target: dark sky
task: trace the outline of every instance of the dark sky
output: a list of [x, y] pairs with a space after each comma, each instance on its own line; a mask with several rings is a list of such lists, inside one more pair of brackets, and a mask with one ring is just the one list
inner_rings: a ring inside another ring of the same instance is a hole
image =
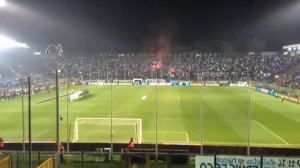
[[49, 43], [62, 43], [66, 51], [81, 52], [87, 51], [94, 52], [105, 52], [109, 51], [118, 52], [128, 52], [153, 51], [156, 47], [161, 45], [182, 46], [193, 46], [193, 43], [199, 41], [203, 43], [214, 44], [224, 42], [230, 42], [241, 46], [246, 45], [247, 41], [254, 38], [266, 41], [269, 50], [280, 50], [282, 45], [300, 42], [300, 1], [294, 0], [149, 0], [147, 1], [139, 0], [23, 0], [10, 0], [9, 5], [5, 8], [0, 8], [0, 34], [5, 34], [15, 39], [29, 43], [30, 46], [38, 50], [43, 50]]

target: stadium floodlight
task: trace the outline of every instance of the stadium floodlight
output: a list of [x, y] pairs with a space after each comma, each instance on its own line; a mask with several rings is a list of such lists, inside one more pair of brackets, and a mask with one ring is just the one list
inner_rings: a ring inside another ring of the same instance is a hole
[[[56, 66], [55, 73], [55, 79], [56, 93], [56, 143], [58, 153], [60, 150], [60, 138], [59, 131], [60, 133], [59, 122], [60, 115], [59, 110], [59, 89], [58, 74], [62, 71], [58, 69], [58, 61]], [[50, 54], [50, 49], [53, 48], [55, 49], [56, 54], [56, 58], [59, 57], [61, 57], [63, 53], [63, 48], [61, 44], [56, 45], [52, 44], [49, 44], [46, 49], [46, 54]]]
[[29, 46], [25, 43], [21, 43], [14, 40], [3, 35], [0, 35], [0, 49], [15, 48], [29, 48]]
[[50, 54], [50, 49], [53, 48], [55, 49], [57, 57], [58, 56], [62, 56], [63, 54], [63, 48], [61, 44], [56, 45], [50, 44], [49, 46], [48, 44], [46, 51], [45, 52], [46, 54]]
[[41, 52], [34, 52], [34, 55], [38, 56], [41, 55]]
[[0, 7], [5, 7], [6, 5], [6, 0], [0, 0]]

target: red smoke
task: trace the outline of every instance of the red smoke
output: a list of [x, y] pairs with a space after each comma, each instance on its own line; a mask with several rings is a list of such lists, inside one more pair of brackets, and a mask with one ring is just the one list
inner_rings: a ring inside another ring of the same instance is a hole
[[170, 34], [166, 33], [167, 32], [162, 32], [158, 38], [157, 43], [157, 62], [161, 64], [162, 64], [164, 59], [169, 53], [171, 49], [172, 44], [172, 40]]
[[171, 74], [175, 74], [176, 72], [176, 68], [175, 67], [171, 67], [170, 65], [169, 70], [170, 75]]
[[173, 44], [173, 36], [175, 35], [176, 31], [176, 27], [177, 27], [173, 19], [168, 18], [164, 18], [162, 19], [157, 21], [150, 25], [149, 26], [149, 31], [147, 37], [143, 42], [144, 42], [144, 50], [149, 53], [153, 53], [157, 55], [156, 56], [155, 60], [157, 65], [160, 65], [156, 68], [162, 68], [163, 64], [163, 63], [165, 59], [171, 51]]

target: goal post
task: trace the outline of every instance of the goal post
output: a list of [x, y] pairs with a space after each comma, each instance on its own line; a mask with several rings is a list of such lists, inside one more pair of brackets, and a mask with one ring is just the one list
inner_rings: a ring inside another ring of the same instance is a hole
[[[129, 140], [128, 133], [130, 132], [130, 133], [134, 134], [136, 141], [138, 144], [142, 143], [142, 119], [132, 118], [76, 118], [74, 124], [73, 142], [75, 142], [80, 141], [80, 137], [85, 136], [90, 136], [89, 133], [83, 133], [90, 131], [83, 128], [87, 125], [89, 125], [98, 130], [106, 130], [104, 131], [107, 135], [109, 132], [109, 135], [115, 137], [116, 135], [114, 134], [119, 134], [119, 136], [127, 136], [125, 141]], [[112, 135], [110, 135], [110, 130], [109, 128], [113, 127], [113, 131]], [[84, 132], [80, 131], [82, 127], [83, 131], [84, 129]], [[116, 129], [122, 129], [121, 131]], [[81, 135], [84, 134], [86, 135]]]

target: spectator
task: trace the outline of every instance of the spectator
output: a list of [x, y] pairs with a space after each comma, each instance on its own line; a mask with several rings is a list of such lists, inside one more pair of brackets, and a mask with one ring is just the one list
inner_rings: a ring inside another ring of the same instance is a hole
[[3, 138], [0, 137], [0, 149], [3, 149], [4, 147], [4, 142]]
[[59, 148], [60, 152], [60, 163], [64, 163], [64, 156], [63, 158], [64, 152], [65, 150], [63, 145], [61, 143], [60, 145], [60, 150]]
[[[0, 137], [0, 150], [3, 150], [4, 148], [4, 142], [3, 138]], [[0, 152], [0, 154], [1, 154], [1, 153]]]
[[134, 147], [134, 143], [133, 138], [130, 138], [130, 140], [127, 148], [129, 149], [133, 149]]

